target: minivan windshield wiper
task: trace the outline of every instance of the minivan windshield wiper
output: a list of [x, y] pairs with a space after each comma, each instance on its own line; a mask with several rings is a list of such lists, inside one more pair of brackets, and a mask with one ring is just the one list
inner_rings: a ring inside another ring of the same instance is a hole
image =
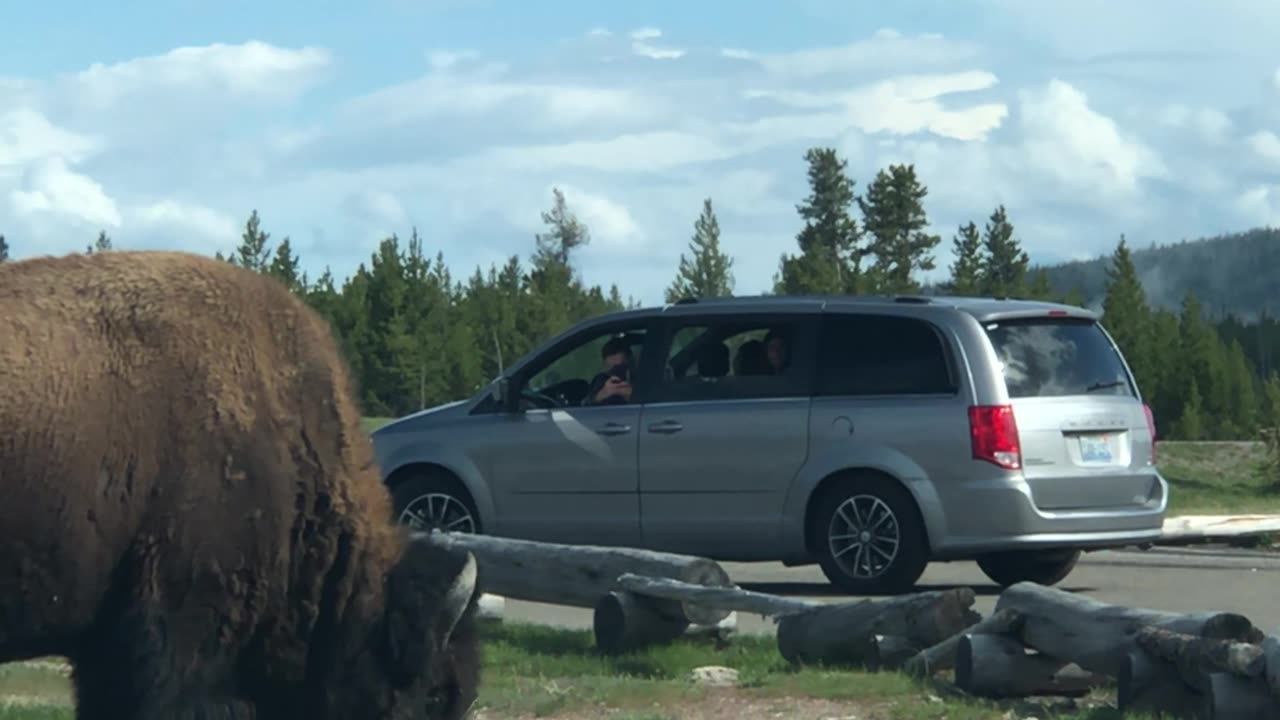
[[1108, 389], [1120, 386], [1125, 384], [1125, 381], [1121, 380], [1117, 380], [1115, 381], [1094, 383], [1086, 388], [1085, 393], [1091, 393], [1097, 391]]

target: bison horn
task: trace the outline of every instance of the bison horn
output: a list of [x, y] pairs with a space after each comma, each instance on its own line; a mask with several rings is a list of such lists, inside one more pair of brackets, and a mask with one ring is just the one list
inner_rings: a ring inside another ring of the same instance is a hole
[[446, 615], [445, 631], [442, 640], [442, 644], [447, 642], [457, 624], [464, 614], [476, 589], [477, 565], [474, 555], [467, 551], [464, 565], [455, 578], [444, 598], [443, 608]]

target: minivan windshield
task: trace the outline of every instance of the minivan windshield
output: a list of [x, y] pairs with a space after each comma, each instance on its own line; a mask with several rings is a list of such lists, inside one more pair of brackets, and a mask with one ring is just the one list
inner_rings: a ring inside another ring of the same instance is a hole
[[1076, 318], [1037, 318], [998, 321], [985, 323], [984, 328], [1002, 363], [1002, 371], [1010, 398], [1047, 397], [1078, 395], [1108, 395], [1131, 396], [1135, 394], [1120, 357], [1099, 325], [1092, 320]]

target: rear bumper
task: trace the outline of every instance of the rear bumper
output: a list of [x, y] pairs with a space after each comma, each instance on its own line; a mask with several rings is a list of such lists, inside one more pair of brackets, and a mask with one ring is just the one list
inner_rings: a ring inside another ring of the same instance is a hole
[[1025, 481], [1013, 476], [965, 487], [959, 496], [946, 497], [935, 511], [930, 534], [935, 558], [941, 560], [963, 558], [990, 551], [1069, 547], [1087, 549], [1133, 546], [1154, 542], [1161, 537], [1168, 500], [1168, 483], [1158, 472], [1152, 468], [1150, 489], [1144, 503], [1112, 508], [1067, 509], [1044, 510], [1035, 505], [1031, 492]]

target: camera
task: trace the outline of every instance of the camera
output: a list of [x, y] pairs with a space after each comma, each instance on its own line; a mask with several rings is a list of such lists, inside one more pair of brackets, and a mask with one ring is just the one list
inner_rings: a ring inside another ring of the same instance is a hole
[[630, 377], [630, 369], [628, 364], [624, 362], [625, 363], [619, 363], [611, 367], [607, 373], [608, 376], [623, 381], [629, 381]]

